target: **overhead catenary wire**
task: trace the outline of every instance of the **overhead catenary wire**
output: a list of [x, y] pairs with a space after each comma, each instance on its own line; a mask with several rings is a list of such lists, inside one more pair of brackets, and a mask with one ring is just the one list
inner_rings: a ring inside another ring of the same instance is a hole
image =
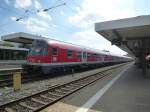
[[[30, 11], [32, 10], [21, 8], [24, 9], [24, 13], [19, 17], [18, 17], [14, 20], [18, 22], [23, 19], [28, 18], [29, 14], [35, 14], [41, 12], [39, 11], [46, 12], [50, 10], [54, 9], [61, 6], [66, 5], [66, 3], [63, 3], [56, 5], [57, 1], [61, 1], [62, 0], [57, 0], [53, 6], [42, 10], [39, 9], [34, 11], [35, 10]], [[19, 15], [22, 14], [12, 9], [10, 9], [6, 7], [5, 7], [2, 5], [0, 5], [0, 8], [5, 10], [10, 11], [18, 15], [19, 13]], [[0, 29], [3, 30], [4, 30], [3, 26], [4, 27], [8, 25], [15, 23], [11, 21], [7, 21], [9, 22], [6, 22], [0, 25], [2, 27]]]
[[[48, 11], [56, 8], [67, 4], [65, 3], [61, 3], [63, 4], [59, 4], [48, 8], [42, 9], [43, 10], [38, 9], [34, 12], [29, 11], [31, 10], [26, 10], [26, 14], [28, 12], [35, 14], [38, 13], [42, 11], [43, 12], [48, 12]], [[25, 19], [23, 18], [28, 16], [23, 16], [25, 17], [20, 17], [15, 20], [17, 21], [21, 21], [19, 20]]]
[[61, 6], [66, 5], [66, 3], [64, 3], [54, 6], [51, 7], [43, 10], [45, 12], [50, 10]]
[[[27, 11], [23, 12], [25, 13], [21, 15], [21, 11], [19, 14], [19, 12], [12, 9], [6, 7], [0, 4], [0, 8], [4, 10], [5, 11], [6, 10], [10, 12], [14, 13], [21, 16], [19, 17], [21, 18], [16, 18], [16, 21], [18, 21], [22, 18], [26, 18], [28, 16], [24, 15], [28, 12]], [[3, 32], [2, 31], [8, 32], [3, 28], [7, 26], [7, 25], [14, 24], [14, 22], [13, 22], [9, 20], [9, 21], [6, 22], [2, 24], [0, 24], [1, 27], [0, 27], [2, 34]]]
[[[19, 17], [14, 20], [18, 22], [24, 19], [29, 17], [29, 16], [42, 12], [47, 12], [51, 10], [62, 6], [66, 6], [67, 5], [66, 2], [58, 4], [59, 5], [56, 5], [58, 1], [64, 1], [62, 0], [57, 0], [54, 4], [54, 5], [48, 8], [42, 9], [33, 10], [29, 9], [24, 9], [23, 7], [24, 10], [24, 14], [23, 12], [22, 16]], [[70, 31], [65, 29], [63, 25], [61, 29], [60, 25], [57, 25], [60, 27], [54, 27], [56, 28], [52, 27], [57, 30], [62, 31], [62, 30], [66, 32], [70, 32], [71, 33]], [[8, 22], [4, 24], [2, 24], [6, 26], [7, 24], [11, 24], [15, 22], [10, 21]], [[21, 14], [19, 13], [15, 12], [17, 13], [15, 14]], [[30, 13], [31, 15], [29, 15]]]
[[[65, 2], [57, 5], [55, 5], [54, 6], [47, 8], [43, 9], [39, 10], [41, 9], [37, 9], [34, 13], [32, 10], [32, 14], [40, 13], [41, 11], [44, 12], [48, 12], [48, 11], [56, 8], [67, 4]], [[52, 27], [53, 28], [57, 30], [59, 29], [59, 31], [63, 31], [62, 30], [65, 32], [69, 32], [72, 33], [70, 31], [65, 29], [63, 25], [61, 29], [60, 25], [59, 24], [59, 27], [54, 27], [56, 28]], [[18, 22], [23, 19], [24, 19], [24, 17], [20, 17], [15, 20]], [[31, 11], [27, 9], [26, 12], [30, 12], [31, 14]], [[56, 1], [61, 1], [62, 0], [58, 0]], [[54, 3], [56, 4], [57, 2]]]

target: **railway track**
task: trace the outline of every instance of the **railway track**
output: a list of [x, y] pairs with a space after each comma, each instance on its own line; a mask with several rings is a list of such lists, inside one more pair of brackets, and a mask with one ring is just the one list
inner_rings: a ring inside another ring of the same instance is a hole
[[73, 93], [74, 93], [79, 90], [103, 78], [111, 75], [113, 71], [117, 70], [117, 69], [122, 67], [125, 64], [121, 64], [123, 65], [116, 66], [112, 68], [105, 70], [95, 74], [88, 76], [82, 78], [65, 84], [59, 85], [35, 94], [27, 97], [10, 102], [0, 106], [0, 112], [36, 112], [41, 110], [47, 107], [48, 106], [53, 104], [67, 96]]
[[[24, 72], [20, 73], [22, 74], [21, 77], [22, 83], [25, 83], [35, 81], [41, 80], [54, 77], [54, 75], [52, 74], [48, 75], [44, 75], [41, 73], [36, 72], [38, 73], [32, 73], [28, 74]], [[0, 87], [11, 86], [13, 85], [13, 75], [11, 69], [8, 69], [8, 71], [6, 70], [5, 72], [5, 70], [1, 72], [1, 69], [0, 72]], [[66, 74], [70, 73], [68, 72], [64, 73]], [[63, 73], [59, 74], [61, 75], [63, 75]], [[56, 73], [58, 74], [60, 73]], [[55, 76], [56, 78], [56, 75]]]
[[[28, 74], [24, 72], [26, 71], [22, 72], [22, 80], [21, 78], [22, 82], [22, 83], [26, 83], [30, 82], [35, 81], [46, 79], [52, 77], [53, 75], [54, 74], [55, 77], [56, 75], [55, 76], [56, 73], [52, 73], [51, 75], [45, 75], [38, 73], [32, 73]], [[6, 72], [5, 70], [1, 70], [0, 68], [0, 87], [11, 86], [13, 85], [13, 78], [11, 69], [6, 69]], [[74, 73], [77, 72], [82, 72], [93, 69], [94, 68], [87, 68], [89, 69], [81, 70], [82, 69], [74, 71]], [[61, 72], [60, 75], [72, 74], [72, 72], [68, 71], [67, 71], [64, 73]], [[20, 69], [22, 68], [17, 68]], [[17, 69], [16, 67], [15, 69]], [[58, 72], [57, 74], [59, 74]]]
[[[22, 82], [23, 83], [27, 83], [28, 82], [40, 80], [46, 78], [46, 75], [45, 77], [41, 74], [33, 74], [27, 75], [29, 74], [23, 74], [22, 72], [22, 80], [21, 78]], [[13, 78], [12, 74], [7, 73], [9, 74], [4, 74], [0, 75], [0, 87], [11, 86], [13, 85], [13, 79], [11, 78]]]

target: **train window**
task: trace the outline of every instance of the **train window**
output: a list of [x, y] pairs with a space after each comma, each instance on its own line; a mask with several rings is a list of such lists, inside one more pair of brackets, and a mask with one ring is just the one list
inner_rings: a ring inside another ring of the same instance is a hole
[[73, 51], [71, 50], [67, 50], [67, 56], [68, 58], [72, 58], [73, 56]]
[[94, 54], [91, 54], [91, 58], [95, 57], [94, 56]]
[[93, 55], [89, 53], [87, 55], [88, 59], [89, 58]]
[[58, 54], [58, 49], [56, 48], [52, 48], [52, 55], [54, 56]]
[[86, 58], [86, 52], [83, 52], [83, 58]]
[[97, 55], [97, 54], [93, 54], [93, 55], [96, 59]]
[[39, 56], [44, 56], [48, 54], [48, 44], [43, 40], [35, 40], [32, 42], [32, 46], [30, 50], [29, 51], [28, 55]]
[[81, 52], [77, 52], [77, 58], [81, 58]]
[[48, 55], [48, 47], [47, 47], [43, 49], [43, 54], [44, 56]]
[[98, 54], [98, 57], [101, 58], [101, 56], [102, 55]]

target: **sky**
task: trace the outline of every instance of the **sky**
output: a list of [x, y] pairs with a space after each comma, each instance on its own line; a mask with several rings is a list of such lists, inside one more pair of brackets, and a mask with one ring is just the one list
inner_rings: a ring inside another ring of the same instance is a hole
[[[150, 0], [1, 0], [0, 9], [0, 19], [1, 17], [0, 26], [0, 36], [12, 33], [19, 32], [24, 32], [43, 36], [63, 41], [96, 49], [103, 50], [107, 50], [115, 54], [125, 55], [126, 53], [114, 45], [111, 45], [111, 43], [94, 31], [94, 23], [97, 22], [119, 19], [138, 16], [143, 15], [150, 15]], [[50, 8], [47, 12], [42, 10]]]

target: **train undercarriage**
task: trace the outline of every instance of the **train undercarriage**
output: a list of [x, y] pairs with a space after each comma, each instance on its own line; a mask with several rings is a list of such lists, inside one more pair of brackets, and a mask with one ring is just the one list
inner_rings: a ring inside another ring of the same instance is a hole
[[83, 64], [71, 65], [67, 65], [51, 66], [52, 65], [46, 66], [36, 65], [26, 64], [22, 65], [22, 69], [23, 68], [25, 72], [29, 73], [33, 73], [38, 72], [38, 73], [47, 74], [59, 72], [63, 73], [68, 72], [72, 73], [76, 71], [79, 71], [93, 69], [103, 67], [112, 65], [122, 63], [124, 62], [110, 62], [108, 63], [104, 63], [88, 64]]

